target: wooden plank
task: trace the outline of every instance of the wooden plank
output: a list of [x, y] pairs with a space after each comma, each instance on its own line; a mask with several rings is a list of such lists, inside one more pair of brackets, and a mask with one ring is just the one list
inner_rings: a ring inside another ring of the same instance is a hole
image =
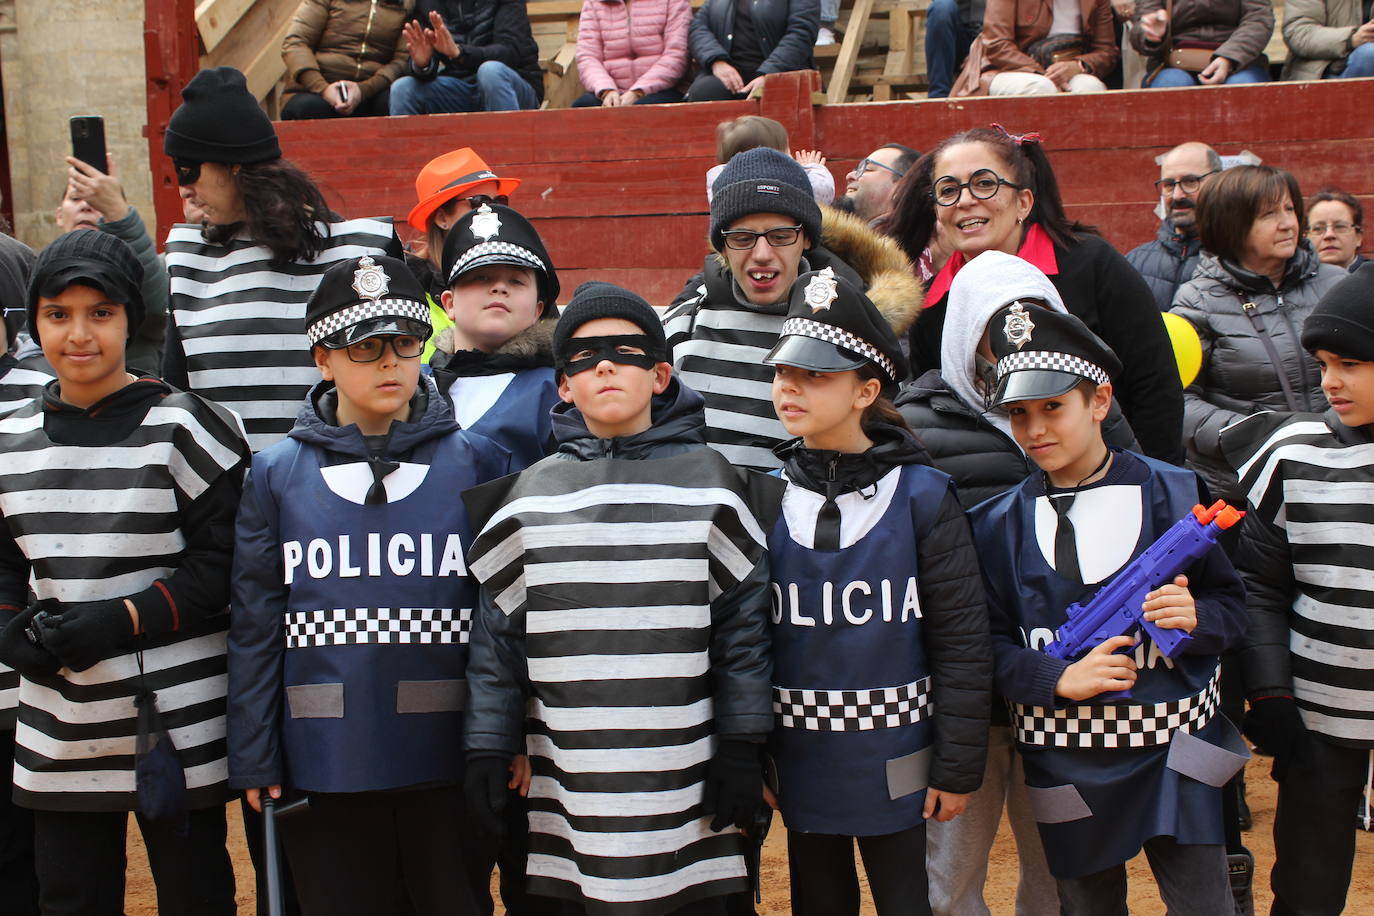
[[195, 15], [196, 25], [206, 52], [213, 51], [258, 0], [202, 0], [196, 7]]
[[286, 67], [280, 49], [283, 41], [291, 25], [291, 20], [287, 20], [278, 27], [276, 34], [260, 47], [253, 59], [248, 63], [239, 67], [244, 73], [249, 91], [259, 100], [265, 99], [285, 74]]
[[212, 50], [206, 52], [202, 58], [202, 67], [231, 66], [243, 70], [259, 57], [264, 50], [270, 48], [280, 59], [280, 44], [299, 4], [299, 0], [257, 0], [224, 39]]
[[827, 91], [827, 98], [830, 104], [842, 103], [846, 96], [863, 36], [872, 8], [874, 0], [857, 0], [844, 30], [844, 38]]

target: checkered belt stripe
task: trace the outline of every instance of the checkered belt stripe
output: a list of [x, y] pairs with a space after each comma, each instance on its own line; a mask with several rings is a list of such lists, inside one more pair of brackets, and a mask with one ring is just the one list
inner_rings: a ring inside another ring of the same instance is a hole
[[453, 266], [449, 272], [448, 279], [450, 283], [468, 269], [468, 266], [479, 259], [495, 255], [511, 257], [528, 264], [530, 268], [542, 272], [546, 271], [546, 265], [535, 253], [521, 246], [501, 241], [488, 241], [474, 246], [466, 252]]
[[1198, 694], [1175, 701], [1146, 705], [1129, 703], [1081, 704], [1062, 709], [1013, 704], [1013, 715], [1018, 741], [1027, 745], [1068, 748], [1131, 748], [1167, 744], [1175, 731], [1194, 732], [1205, 726], [1219, 706], [1219, 666], [1205, 687]]
[[900, 686], [859, 690], [816, 690], [773, 687], [773, 709], [781, 727], [834, 732], [867, 730], [908, 725], [929, 717], [933, 712], [930, 677]]
[[321, 610], [290, 612], [285, 616], [287, 648], [301, 648], [355, 644], [468, 644], [470, 637], [473, 612], [471, 608], [338, 608]]
[[1022, 370], [1046, 370], [1074, 374], [1091, 380], [1100, 385], [1110, 382], [1108, 374], [1100, 367], [1085, 359], [1071, 354], [1046, 351], [1020, 351], [1011, 353], [999, 360], [997, 370], [999, 379], [1010, 372]]
[[402, 317], [420, 322], [428, 326], [430, 321], [428, 304], [406, 299], [380, 299], [366, 301], [327, 315], [307, 328], [307, 337], [312, 345], [316, 344], [335, 333], [369, 319], [387, 317]]
[[818, 339], [853, 351], [880, 366], [890, 378], [895, 379], [897, 375], [895, 367], [891, 360], [880, 351], [861, 338], [839, 327], [805, 318], [790, 318], [785, 321], [780, 336], [796, 335]]

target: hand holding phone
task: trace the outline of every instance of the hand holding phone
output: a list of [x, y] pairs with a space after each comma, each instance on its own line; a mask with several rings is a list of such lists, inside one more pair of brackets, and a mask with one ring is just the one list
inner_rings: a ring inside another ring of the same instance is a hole
[[107, 168], [105, 135], [103, 118], [99, 116], [75, 116], [70, 119], [70, 129], [73, 157], [82, 161], [102, 172]]

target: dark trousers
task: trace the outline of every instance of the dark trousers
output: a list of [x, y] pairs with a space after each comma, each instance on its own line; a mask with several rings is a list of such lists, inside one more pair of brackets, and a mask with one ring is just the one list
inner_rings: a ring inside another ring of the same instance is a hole
[[[254, 868], [256, 909], [257, 916], [268, 916], [269, 912], [265, 855], [264, 850], [263, 816], [241, 798], [240, 803], [244, 832], [251, 862]], [[289, 864], [284, 855], [277, 857], [281, 867], [281, 881], [284, 916], [300, 916], [301, 911], [297, 898]]]
[[280, 822], [281, 838], [290, 861], [302, 912], [308, 916], [407, 916], [459, 916], [476, 912], [463, 859], [463, 834], [469, 830], [458, 786], [349, 794], [312, 793], [309, 809]]
[[981, 28], [981, 23], [963, 23], [959, 12], [957, 0], [932, 0], [928, 10], [924, 41], [930, 98], [943, 98], [949, 95], [961, 64], [967, 56], [972, 42]]
[[881, 916], [930, 914], [926, 860], [926, 827], [922, 824], [888, 835], [852, 837], [788, 831], [789, 868], [794, 912], [800, 912], [798, 904], [804, 902], [806, 912], [836, 916], [859, 913], [860, 893], [854, 853], [856, 838], [877, 913]]
[[[660, 104], [676, 103], [684, 101], [684, 95], [674, 87], [653, 93], [646, 94], [635, 101], [635, 105]], [[590, 91], [580, 96], [572, 103], [572, 107], [597, 107], [601, 106], [601, 100]]]
[[[1221, 845], [1178, 844], [1172, 837], [1161, 836], [1145, 841], [1144, 849], [1161, 896], [1170, 916], [1216, 916], [1233, 913], [1233, 901], [1230, 889], [1225, 847]], [[1057, 878], [1062, 914], [1066, 916], [1127, 916], [1127, 871], [1124, 863], [1091, 875], [1070, 879]]]
[[389, 115], [389, 88], [384, 88], [358, 105], [349, 116], [340, 115], [321, 95], [308, 91], [294, 92], [283, 106], [281, 112], [281, 120], [310, 119], [324, 119], [344, 117], [384, 117]]
[[[12, 782], [7, 778], [0, 793], [0, 901], [3, 912], [12, 916], [38, 916], [38, 887], [34, 861], [33, 836], [33, 812], [12, 802]], [[12, 773], [15, 730], [11, 728], [0, 731], [0, 758], [8, 773]]]
[[1274, 828], [1275, 862], [1270, 878], [1274, 897], [1272, 916], [1335, 916], [1344, 910], [1355, 852], [1356, 832], [1351, 822], [1371, 765], [1371, 749], [1335, 745], [1310, 732], [1296, 749], [1284, 780], [1280, 783]]
[[[127, 812], [34, 812], [35, 860], [39, 882], [41, 912], [46, 916], [121, 916], [124, 912]], [[156, 886], [159, 916], [232, 916], [236, 914], [234, 873], [226, 848], [225, 808], [219, 806], [190, 812], [185, 830], [137, 817]]]
[[515, 791], [509, 791], [504, 811], [505, 833], [499, 844], [468, 832], [469, 842], [464, 842], [464, 862], [477, 912], [489, 916], [495, 911], [490, 892], [490, 877], [494, 868], [500, 869], [499, 888], [501, 900], [507, 916], [533, 916], [540, 911], [532, 908], [526, 887], [528, 846], [528, 800]]
[[[697, 77], [691, 85], [687, 94], [687, 102], [738, 100], [744, 98], [743, 94], [730, 92], [720, 80], [708, 71]], [[744, 85], [756, 78], [759, 74], [752, 72], [739, 71]]]

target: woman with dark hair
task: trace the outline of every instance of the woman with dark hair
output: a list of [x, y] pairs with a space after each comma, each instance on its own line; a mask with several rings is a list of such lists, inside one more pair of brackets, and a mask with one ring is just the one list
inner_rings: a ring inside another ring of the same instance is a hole
[[938, 367], [948, 291], [954, 277], [970, 259], [992, 249], [1020, 256], [1049, 276], [1068, 309], [1113, 348], [1125, 366], [1115, 395], [1145, 454], [1170, 462], [1182, 459], [1179, 439], [1182, 405], [1177, 371], [1166, 331], [1148, 287], [1128, 262], [1092, 228], [1069, 218], [1063, 209], [1057, 182], [1038, 135], [1014, 136], [999, 126], [972, 129], [945, 139], [916, 163], [898, 187], [887, 229], [915, 262], [935, 238], [937, 227], [954, 252], [931, 282], [926, 295], [927, 308], [909, 334], [914, 375]]
[[1341, 268], [1320, 262], [1311, 246], [1303, 242], [1304, 210], [1299, 184], [1289, 172], [1269, 166], [1234, 166], [1204, 184], [1197, 201], [1197, 226], [1203, 250], [1194, 278], [1180, 287], [1171, 310], [1196, 327], [1203, 351], [1202, 368], [1185, 393], [1184, 440], [1190, 464], [1206, 479], [1213, 496], [1240, 505], [1246, 500], [1220, 448], [1220, 432], [1243, 417], [1265, 410], [1321, 412], [1325, 405], [1318, 368], [1299, 340], [1301, 325], [1323, 294], [1346, 274]]
[[1359, 253], [1363, 242], [1362, 226], [1363, 220], [1363, 207], [1359, 200], [1347, 192], [1331, 187], [1325, 187], [1317, 192], [1307, 204], [1307, 223], [1305, 228], [1307, 236], [1322, 262], [1343, 268], [1352, 274], [1370, 260]]
[[1106, 0], [988, 0], [980, 34], [973, 40], [967, 58], [950, 94], [955, 97], [982, 95], [1040, 95], [1107, 91], [1102, 78], [1114, 69], [1120, 59], [1111, 4]]
[[203, 213], [202, 225], [181, 224], [171, 229], [165, 249], [172, 293], [162, 370], [165, 380], [227, 406], [240, 415], [255, 453], [282, 439], [291, 428], [306, 393], [320, 379], [304, 339], [305, 304], [323, 272], [336, 261], [367, 254], [401, 257], [400, 247], [388, 218], [344, 220], [330, 210], [318, 188], [304, 172], [283, 158], [272, 124], [247, 88], [242, 72], [223, 67], [199, 72], [183, 90], [183, 103], [170, 119], [163, 146], [175, 165], [183, 198]]

